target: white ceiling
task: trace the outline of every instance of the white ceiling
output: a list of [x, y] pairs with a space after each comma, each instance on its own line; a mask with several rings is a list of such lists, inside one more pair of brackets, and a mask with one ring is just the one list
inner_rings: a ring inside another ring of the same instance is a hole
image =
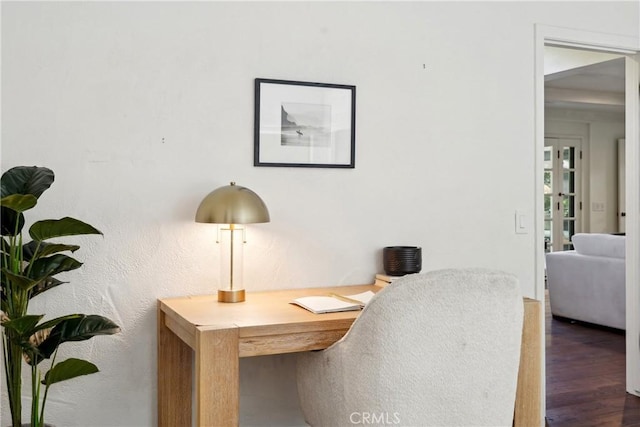
[[624, 112], [624, 102], [625, 82], [624, 78], [625, 68], [624, 57], [552, 73], [545, 76], [545, 105], [551, 107], [557, 107], [604, 111]]

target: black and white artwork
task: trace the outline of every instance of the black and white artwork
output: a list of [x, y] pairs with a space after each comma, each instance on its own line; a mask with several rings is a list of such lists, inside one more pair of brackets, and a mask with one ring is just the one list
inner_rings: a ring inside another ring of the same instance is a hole
[[256, 105], [255, 114], [254, 166], [319, 167], [346, 168], [355, 168], [355, 86], [262, 79], [256, 79], [255, 86]]
[[281, 137], [281, 144], [285, 146], [329, 146], [331, 135], [331, 105], [291, 103], [282, 103], [282, 110]]

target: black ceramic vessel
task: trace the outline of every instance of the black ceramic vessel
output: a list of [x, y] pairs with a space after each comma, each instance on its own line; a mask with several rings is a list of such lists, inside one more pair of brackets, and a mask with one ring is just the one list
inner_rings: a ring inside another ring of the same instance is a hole
[[402, 276], [408, 274], [417, 273], [421, 271], [422, 264], [421, 247], [413, 246], [391, 246], [383, 248], [383, 267], [386, 274], [390, 276]]

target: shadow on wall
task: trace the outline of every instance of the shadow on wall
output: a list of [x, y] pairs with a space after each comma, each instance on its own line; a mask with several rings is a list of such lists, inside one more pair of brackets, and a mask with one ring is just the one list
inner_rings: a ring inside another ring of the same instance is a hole
[[285, 427], [306, 426], [299, 404], [296, 381], [296, 354], [283, 354], [285, 355], [261, 356], [240, 359], [240, 425], [261, 426], [280, 426]]

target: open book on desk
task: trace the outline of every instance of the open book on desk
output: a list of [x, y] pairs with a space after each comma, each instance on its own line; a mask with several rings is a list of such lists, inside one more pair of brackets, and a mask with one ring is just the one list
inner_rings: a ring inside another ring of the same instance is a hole
[[360, 310], [368, 303], [375, 294], [373, 291], [367, 291], [362, 293], [354, 295], [347, 295], [329, 294], [322, 296], [309, 296], [295, 299], [290, 303], [298, 305], [316, 314], [335, 312]]

